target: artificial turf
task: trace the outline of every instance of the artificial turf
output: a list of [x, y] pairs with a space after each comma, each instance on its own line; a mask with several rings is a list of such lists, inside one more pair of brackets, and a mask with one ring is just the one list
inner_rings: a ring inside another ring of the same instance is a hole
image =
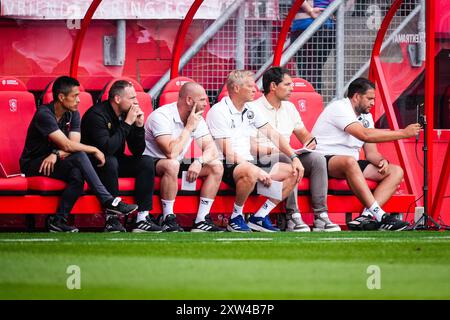
[[[180, 233], [176, 234], [115, 234], [93, 233], [67, 234], [30, 233], [0, 233], [0, 299], [450, 299], [450, 232], [341, 232], [301, 234], [297, 233], [207, 234]], [[80, 268], [81, 289], [69, 290], [66, 285], [68, 277], [67, 268], [73, 264]], [[373, 274], [369, 266], [378, 266], [380, 271], [380, 289], [368, 289], [367, 281]]]

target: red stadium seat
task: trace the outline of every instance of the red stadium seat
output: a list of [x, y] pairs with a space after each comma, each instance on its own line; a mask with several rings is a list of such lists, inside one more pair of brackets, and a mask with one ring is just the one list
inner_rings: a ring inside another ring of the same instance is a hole
[[[80, 92], [79, 97], [80, 98], [80, 102], [78, 106], [78, 111], [79, 111], [81, 118], [87, 110], [88, 109], [93, 105], [93, 100], [91, 94], [85, 91], [84, 87], [81, 84], [79, 88]], [[47, 104], [53, 101], [53, 92], [52, 94], [53, 85], [54, 81], [50, 82], [43, 93], [42, 102], [42, 104]]]
[[1, 146], [0, 158], [1, 174], [5, 176], [9, 175], [20, 174], [19, 159], [25, 142], [28, 126], [36, 110], [34, 96], [27, 89], [24, 83], [18, 79], [11, 77], [2, 77], [0, 80], [0, 117], [2, 124], [0, 127], [0, 148]]
[[160, 95], [159, 100], [159, 106], [161, 106], [175, 102], [178, 100], [179, 91], [184, 84], [188, 82], [195, 82], [195, 81], [187, 77], [177, 77], [175, 78], [170, 80], [165, 86]]
[[27, 132], [27, 128], [34, 114], [36, 109], [33, 95], [29, 92], [23, 82], [13, 77], [2, 77], [0, 80], [0, 118], [2, 122], [0, 129], [0, 194], [25, 194], [28, 188], [26, 178], [21, 175], [19, 164], [19, 159], [24, 145]]
[[[294, 104], [298, 111], [306, 128], [310, 131], [314, 125], [318, 117], [323, 109], [323, 100], [321, 95], [317, 93], [309, 82], [301, 78], [292, 78], [293, 82], [293, 90], [289, 100]], [[301, 147], [301, 144], [295, 136], [292, 136], [290, 142], [292, 147], [297, 149]]]

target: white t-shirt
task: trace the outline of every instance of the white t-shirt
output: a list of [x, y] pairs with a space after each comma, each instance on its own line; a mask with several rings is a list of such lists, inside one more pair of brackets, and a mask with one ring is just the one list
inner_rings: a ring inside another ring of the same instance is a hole
[[[268, 101], [264, 95], [258, 99], [249, 103], [258, 113], [261, 112], [269, 122], [270, 125], [276, 130], [289, 142], [292, 134], [294, 130], [301, 129], [305, 126], [294, 104], [289, 101], [282, 101], [279, 110], [275, 109]], [[272, 148], [276, 147], [271, 140], [261, 133], [256, 134], [258, 144]]]
[[358, 139], [345, 131], [345, 128], [352, 123], [359, 122], [366, 128], [374, 128], [374, 122], [371, 114], [362, 114], [359, 116], [356, 115], [349, 99], [345, 98], [330, 103], [319, 116], [312, 130], [312, 134], [316, 137], [317, 143], [316, 150], [325, 155], [345, 155], [352, 156], [358, 161], [360, 151], [365, 142]]
[[[148, 155], [153, 157], [162, 159], [167, 158], [163, 152], [160, 149], [156, 141], [156, 138], [163, 135], [171, 135], [171, 139], [177, 139], [181, 134], [185, 127], [182, 121], [181, 121], [176, 102], [159, 107], [151, 113], [145, 124], [145, 133], [146, 147], [143, 155]], [[182, 160], [190, 145], [193, 139], [198, 139], [209, 134], [207, 126], [204, 119], [201, 119], [196, 129], [192, 132], [190, 137], [184, 146], [182, 152], [177, 158], [178, 160]]]
[[[212, 136], [214, 139], [229, 138], [231, 141], [232, 150], [245, 159], [249, 161], [253, 160], [250, 150], [251, 145], [250, 140], [254, 130], [260, 128], [269, 122], [267, 120], [260, 111], [255, 111], [253, 106], [246, 104], [241, 113], [237, 110], [229, 97], [224, 97], [219, 103], [215, 104], [207, 114], [206, 121]], [[219, 159], [223, 160], [224, 158], [223, 154], [221, 154]]]

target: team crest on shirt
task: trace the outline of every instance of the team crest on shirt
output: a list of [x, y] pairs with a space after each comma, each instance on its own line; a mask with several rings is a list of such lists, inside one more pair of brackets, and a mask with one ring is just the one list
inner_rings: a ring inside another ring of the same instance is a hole
[[107, 125], [107, 126], [109, 130], [111, 129], [112, 125], [109, 121]]
[[250, 120], [254, 118], [254, 112], [250, 110], [248, 110], [247, 114], [247, 118]]
[[358, 119], [362, 124], [365, 128], [369, 128], [370, 124], [368, 120], [362, 117], [359, 117]]

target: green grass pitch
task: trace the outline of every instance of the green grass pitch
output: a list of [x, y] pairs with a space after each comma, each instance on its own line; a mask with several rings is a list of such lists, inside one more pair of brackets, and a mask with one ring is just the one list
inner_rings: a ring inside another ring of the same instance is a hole
[[[18, 233], [0, 233], [0, 299], [279, 299], [450, 299], [450, 234], [445, 232], [340, 232], [300, 234], [296, 233], [208, 234], [179, 233], [175, 234], [119, 234], [85, 233], [76, 234]], [[75, 276], [68, 267], [74, 265], [80, 268], [79, 278], [80, 289], [67, 289], [68, 278]]]

